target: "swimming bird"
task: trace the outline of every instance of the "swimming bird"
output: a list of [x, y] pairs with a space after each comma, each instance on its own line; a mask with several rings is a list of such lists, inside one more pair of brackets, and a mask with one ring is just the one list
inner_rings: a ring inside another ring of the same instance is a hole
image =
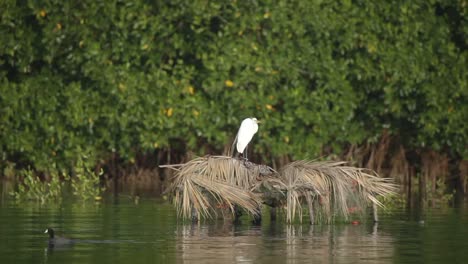
[[49, 246], [53, 247], [56, 246], [61, 246], [70, 245], [74, 243], [74, 240], [72, 239], [67, 238], [63, 237], [55, 236], [55, 233], [53, 229], [52, 228], [48, 228], [43, 232], [49, 234]]

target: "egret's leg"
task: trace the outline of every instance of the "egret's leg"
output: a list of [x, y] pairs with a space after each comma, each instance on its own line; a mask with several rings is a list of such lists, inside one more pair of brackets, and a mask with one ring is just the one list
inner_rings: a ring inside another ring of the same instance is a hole
[[236, 150], [236, 146], [238, 138], [238, 136], [237, 134], [232, 144], [230, 151], [232, 153], [230, 153], [232, 157], [234, 157], [238, 156], [238, 152]]

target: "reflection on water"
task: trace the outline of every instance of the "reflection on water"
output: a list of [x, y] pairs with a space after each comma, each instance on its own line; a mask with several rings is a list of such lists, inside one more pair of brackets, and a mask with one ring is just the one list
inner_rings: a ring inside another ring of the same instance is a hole
[[180, 262], [197, 263], [225, 263], [238, 262], [251, 263], [258, 258], [260, 252], [259, 248], [263, 246], [262, 232], [259, 227], [253, 227], [242, 230], [241, 227], [220, 223], [212, 225], [186, 225], [180, 226], [176, 236], [178, 237], [177, 250], [180, 252], [177, 257]]
[[[187, 224], [178, 220], [172, 206], [166, 202], [152, 199], [141, 199], [137, 204], [130, 198], [121, 196], [117, 198], [110, 197], [100, 204], [87, 204], [64, 201], [60, 203], [41, 206], [36, 204], [16, 204], [6, 201], [0, 202], [0, 263], [183, 263], [386, 263], [464, 263], [467, 257], [468, 239], [468, 214], [463, 208], [440, 210], [427, 213], [424, 224], [419, 223], [418, 219], [403, 212], [393, 216], [382, 216], [380, 224], [366, 223], [358, 225], [343, 224], [327, 225], [285, 225], [282, 221], [272, 222], [265, 218], [261, 226], [255, 226], [245, 219], [243, 223], [235, 225], [218, 221], [209, 221], [199, 224]], [[42, 233], [46, 227], [53, 227], [58, 235], [73, 239], [74, 244], [49, 247], [47, 234]]]
[[355, 226], [351, 225], [336, 225], [310, 226], [306, 225], [290, 226], [281, 224], [268, 226], [266, 230], [256, 226], [245, 228], [228, 224], [211, 224], [207, 225], [186, 225], [180, 226], [177, 232], [178, 241], [177, 246], [179, 262], [197, 263], [302, 263], [306, 261], [321, 263], [339, 262], [380, 263], [390, 263], [394, 254], [393, 246], [394, 240], [390, 235], [380, 231], [377, 224], [368, 227], [364, 225]]

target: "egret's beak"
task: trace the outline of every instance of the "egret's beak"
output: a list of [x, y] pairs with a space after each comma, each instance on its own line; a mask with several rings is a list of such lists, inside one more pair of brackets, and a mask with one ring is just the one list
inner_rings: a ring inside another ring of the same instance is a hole
[[262, 121], [258, 120], [256, 120], [257, 125], [258, 123], [262, 123]]

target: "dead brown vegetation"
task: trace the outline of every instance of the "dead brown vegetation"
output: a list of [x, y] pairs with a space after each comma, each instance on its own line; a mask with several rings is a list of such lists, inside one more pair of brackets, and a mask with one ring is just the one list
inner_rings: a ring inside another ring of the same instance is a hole
[[320, 213], [326, 221], [337, 215], [347, 218], [350, 212], [351, 204], [364, 209], [371, 204], [382, 206], [377, 197], [394, 194], [396, 187], [390, 180], [381, 178], [373, 172], [369, 170], [348, 166], [342, 162], [296, 161], [288, 164], [277, 172], [268, 166], [255, 164], [245, 160], [224, 156], [207, 156], [194, 159], [183, 164], [161, 166], [176, 170], [173, 181], [169, 191], [173, 194], [173, 200], [180, 215], [185, 218], [193, 217], [194, 213], [199, 217], [211, 217], [219, 214], [219, 205], [229, 209], [230, 213], [234, 215], [236, 205], [254, 216], [260, 213], [259, 208], [262, 203], [279, 206], [286, 211], [287, 222], [293, 222], [296, 217], [302, 222], [303, 206], [307, 206], [311, 222], [315, 222], [314, 217]]

